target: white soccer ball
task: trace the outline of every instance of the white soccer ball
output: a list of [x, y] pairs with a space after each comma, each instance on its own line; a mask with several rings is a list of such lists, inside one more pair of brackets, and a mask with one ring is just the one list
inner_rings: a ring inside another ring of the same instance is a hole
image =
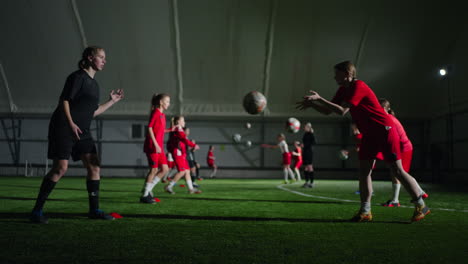
[[296, 133], [300, 130], [301, 126], [301, 124], [299, 120], [293, 117], [292, 117], [288, 119], [286, 123], [286, 127], [287, 131], [292, 133]]
[[251, 128], [251, 124], [249, 123], [245, 123], [245, 127], [246, 129], [250, 129]]
[[349, 156], [349, 151], [345, 150], [342, 150], [338, 151], [338, 157], [342, 160], [347, 160], [349, 158], [348, 154]]
[[252, 142], [250, 141], [246, 141], [245, 144], [246, 147], [251, 147], [252, 146]]
[[234, 142], [236, 143], [240, 143], [242, 139], [242, 136], [239, 134], [234, 134], [232, 137]]

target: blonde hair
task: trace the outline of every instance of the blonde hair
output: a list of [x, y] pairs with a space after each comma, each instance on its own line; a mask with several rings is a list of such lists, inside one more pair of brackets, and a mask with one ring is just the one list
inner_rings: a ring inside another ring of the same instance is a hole
[[350, 61], [343, 61], [343, 62], [336, 64], [334, 67], [335, 70], [347, 73], [348, 74], [354, 79], [355, 79], [357, 74], [355, 65]]

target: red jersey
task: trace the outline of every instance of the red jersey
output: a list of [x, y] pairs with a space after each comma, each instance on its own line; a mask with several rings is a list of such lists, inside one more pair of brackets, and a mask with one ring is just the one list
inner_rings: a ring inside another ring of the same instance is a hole
[[302, 149], [300, 147], [296, 147], [295, 150], [295, 152], [299, 154], [299, 156], [294, 155], [292, 156], [293, 158], [297, 163], [302, 162]]
[[380, 104], [375, 94], [366, 83], [360, 80], [357, 80], [348, 88], [341, 85], [332, 100], [333, 103], [341, 105], [344, 102], [351, 104], [350, 113], [357, 126], [361, 133], [365, 136], [374, 130], [383, 127], [393, 127], [394, 125], [392, 120]]
[[209, 150], [208, 153], [208, 155], [206, 157], [206, 161], [208, 164], [209, 165], [215, 164], [214, 163], [214, 158], [213, 160], [214, 156], [213, 151]]
[[[148, 128], [152, 128], [156, 141], [160, 148], [162, 153], [164, 152], [163, 144], [164, 142], [164, 136], [166, 125], [166, 118], [165, 114], [160, 111], [158, 107], [156, 109], [152, 111], [148, 126]], [[149, 133], [147, 133], [146, 136], [144, 144], [144, 152], [147, 153], [156, 153], [156, 149]]]
[[[186, 135], [182, 128], [179, 126], [175, 126], [170, 133], [169, 139], [167, 144], [167, 148], [169, 152], [173, 153], [173, 155], [176, 154], [176, 156], [186, 155], [186, 144], [190, 147], [195, 147], [196, 145], [186, 137]], [[181, 154], [182, 155], [177, 155], [177, 154]]]
[[404, 152], [412, 151], [414, 149], [413, 148], [412, 144], [407, 135], [402, 125], [399, 121], [395, 116], [389, 114], [394, 123], [394, 127], [395, 127], [400, 139], [400, 146], [402, 154]]

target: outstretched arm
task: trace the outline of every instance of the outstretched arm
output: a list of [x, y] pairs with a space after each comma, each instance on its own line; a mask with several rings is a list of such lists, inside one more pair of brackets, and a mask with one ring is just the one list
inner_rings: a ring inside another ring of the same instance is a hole
[[304, 96], [304, 100], [298, 104], [298, 108], [301, 110], [311, 107], [324, 114], [335, 113], [339, 115], [344, 115], [348, 112], [351, 105], [344, 103], [341, 105], [336, 104], [321, 97], [318, 93], [314, 91], [310, 91], [312, 94]]
[[94, 117], [95, 117], [101, 114], [111, 107], [111, 106], [119, 101], [124, 98], [124, 92], [122, 89], [115, 90], [113, 90], [110, 92], [110, 96], [108, 101], [106, 103], [99, 105], [98, 109], [94, 112]]
[[276, 145], [262, 144], [261, 143], [261, 147], [266, 148], [277, 148], [280, 146]]

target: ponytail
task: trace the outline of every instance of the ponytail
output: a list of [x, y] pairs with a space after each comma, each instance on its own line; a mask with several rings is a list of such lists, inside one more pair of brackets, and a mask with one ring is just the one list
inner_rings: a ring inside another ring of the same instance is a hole
[[391, 108], [390, 102], [387, 99], [383, 98], [379, 98], [379, 102], [382, 107], [390, 114], [394, 116], [395, 116], [395, 113]]
[[97, 46], [89, 46], [83, 51], [82, 56], [79, 62], [78, 63], [78, 68], [81, 69], [86, 69], [92, 66], [92, 64], [90, 60], [89, 62], [89, 58], [90, 56], [94, 57], [100, 50], [105, 50], [101, 47]]

